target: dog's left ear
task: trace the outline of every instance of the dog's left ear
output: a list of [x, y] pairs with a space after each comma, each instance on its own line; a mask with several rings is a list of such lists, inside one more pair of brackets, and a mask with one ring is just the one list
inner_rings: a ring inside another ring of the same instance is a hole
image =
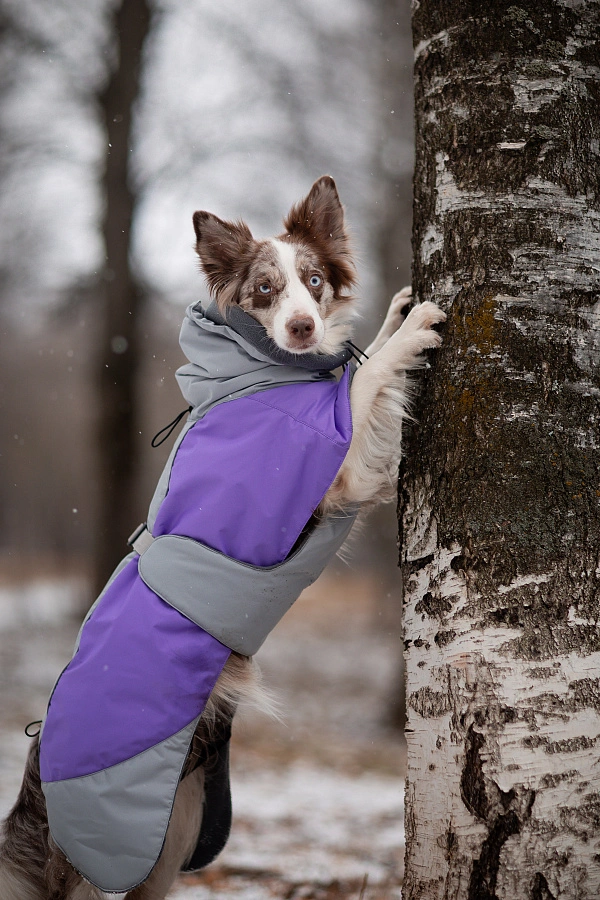
[[356, 273], [352, 259], [350, 241], [345, 226], [343, 209], [334, 180], [331, 176], [325, 175], [318, 179], [313, 185], [306, 198], [293, 206], [283, 223], [287, 233], [292, 239], [307, 244], [318, 253], [320, 259], [328, 273], [329, 279], [336, 294], [341, 290], [351, 288], [356, 280]]

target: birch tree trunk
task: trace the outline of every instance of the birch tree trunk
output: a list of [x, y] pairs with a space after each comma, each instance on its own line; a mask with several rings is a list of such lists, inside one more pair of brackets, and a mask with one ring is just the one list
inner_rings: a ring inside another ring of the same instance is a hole
[[437, 300], [449, 314], [444, 343], [424, 377], [416, 412], [418, 424], [406, 438], [402, 521], [408, 721], [407, 844], [405, 900], [596, 900], [600, 895], [600, 489], [598, 474], [600, 370], [600, 4], [591, 0], [495, 0], [413, 0], [416, 102], [416, 159], [413, 243], [413, 285], [419, 300]]

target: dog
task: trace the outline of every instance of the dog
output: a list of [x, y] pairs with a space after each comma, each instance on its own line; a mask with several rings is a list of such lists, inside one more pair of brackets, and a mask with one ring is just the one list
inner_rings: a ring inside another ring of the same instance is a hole
[[[335, 356], [348, 344], [356, 314], [356, 301], [352, 292], [357, 280], [343, 211], [334, 180], [326, 175], [316, 181], [307, 196], [293, 207], [284, 221], [284, 233], [270, 240], [256, 240], [244, 222], [227, 222], [206, 211], [195, 212], [193, 219], [197, 253], [211, 293], [221, 314], [237, 306], [264, 328], [269, 339], [282, 351], [303, 360], [317, 354]], [[406, 373], [422, 365], [424, 351], [441, 346], [441, 336], [434, 327], [445, 320], [445, 314], [431, 301], [415, 305], [408, 311], [412, 291], [407, 287], [394, 296], [378, 336], [362, 355], [351, 384], [352, 436], [345, 458], [314, 514], [318, 520], [358, 506], [362, 511], [395, 498], [403, 419], [408, 416], [410, 392]], [[205, 780], [212, 761], [205, 751], [240, 702], [267, 707], [254, 659], [233, 651], [224, 666], [197, 727], [179, 785], [162, 852], [148, 879], [127, 893], [127, 900], [163, 900], [196, 847], [201, 827]], [[0, 857], [0, 897], [4, 900], [98, 900], [110, 896], [87, 882], [73, 869], [50, 836], [40, 778], [38, 738], [32, 741], [20, 794], [4, 825]]]

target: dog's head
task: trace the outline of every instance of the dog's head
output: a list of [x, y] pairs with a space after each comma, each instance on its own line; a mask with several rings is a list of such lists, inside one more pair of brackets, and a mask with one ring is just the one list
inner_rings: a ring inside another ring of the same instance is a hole
[[193, 218], [197, 241], [196, 249], [212, 295], [223, 313], [228, 305], [237, 304], [264, 326], [268, 334], [281, 349], [297, 354], [337, 352], [348, 336], [354, 312], [353, 299], [349, 292], [356, 278], [343, 211], [334, 180], [326, 175], [315, 182], [306, 198], [294, 205], [284, 221], [285, 232], [275, 239], [255, 240], [245, 222], [227, 222], [208, 212], [198, 210]]

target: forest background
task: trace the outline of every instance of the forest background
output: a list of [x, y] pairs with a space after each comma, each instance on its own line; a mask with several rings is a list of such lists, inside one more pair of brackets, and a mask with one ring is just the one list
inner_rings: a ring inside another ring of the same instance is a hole
[[[410, 281], [413, 148], [411, 5], [384, 0], [308, 0], [300, 5], [273, 0], [209, 3], [203, 0], [132, 1], [150, 14], [141, 31], [117, 21], [121, 3], [111, 0], [0, 0], [0, 814], [4, 814], [15, 798], [27, 745], [22, 726], [40, 717], [54, 680], [70, 655], [78, 624], [114, 556], [126, 552], [124, 536], [146, 517], [147, 504], [172, 443], [151, 449], [151, 437], [184, 407], [173, 374], [184, 361], [177, 341], [186, 305], [207, 296], [193, 250], [192, 212], [201, 207], [226, 218], [244, 217], [257, 237], [279, 233], [282, 217], [322, 173], [334, 175], [345, 206], [359, 267], [361, 314], [355, 342], [363, 346], [380, 325], [392, 294]], [[190, 900], [227, 894], [241, 898], [399, 898], [402, 875], [403, 688], [396, 511], [390, 507], [372, 517], [344, 563], [338, 561], [275, 631], [261, 652], [261, 665], [282, 706], [283, 722], [244, 721], [233, 736], [234, 828], [228, 850], [200, 879], [183, 882], [179, 889]], [[103, 373], [119, 370], [130, 380], [131, 407], [122, 418], [134, 441], [123, 464], [131, 466], [127, 494], [111, 483], [110, 467], [118, 464], [119, 443], [112, 436]], [[113, 329], [110, 310], [129, 289], [135, 297], [135, 321]], [[116, 182], [107, 176], [123, 151], [127, 160]], [[124, 148], [111, 136], [128, 126], [129, 108], [133, 116]], [[121, 99], [113, 95], [121, 73], [127, 89]], [[106, 248], [111, 241], [122, 257], [115, 266]]]

